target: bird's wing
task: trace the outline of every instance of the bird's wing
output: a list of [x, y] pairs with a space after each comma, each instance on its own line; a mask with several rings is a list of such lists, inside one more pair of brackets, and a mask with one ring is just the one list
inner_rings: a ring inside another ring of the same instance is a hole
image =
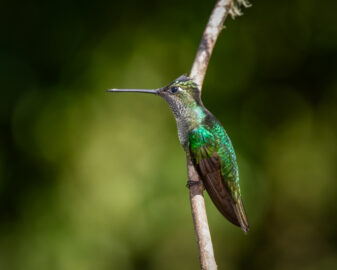
[[212, 133], [203, 128], [197, 128], [190, 133], [189, 140], [189, 148], [193, 162], [200, 174], [205, 187], [211, 199], [220, 212], [231, 222], [236, 225], [241, 227], [244, 232], [248, 231], [249, 227], [245, 211], [240, 196], [234, 199], [232, 195], [237, 183], [231, 179], [225, 179], [225, 178], [222, 172], [221, 160], [218, 153], [218, 145]]

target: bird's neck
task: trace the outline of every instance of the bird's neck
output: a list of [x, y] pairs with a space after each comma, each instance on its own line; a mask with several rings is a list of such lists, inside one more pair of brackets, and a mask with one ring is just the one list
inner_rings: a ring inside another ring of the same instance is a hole
[[174, 111], [173, 110], [176, 121], [178, 130], [178, 134], [180, 142], [184, 148], [185, 148], [189, 138], [188, 138], [190, 131], [199, 126], [202, 124], [206, 116], [206, 110], [202, 107], [204, 106], [194, 105], [196, 106], [184, 107], [180, 108], [178, 113]]

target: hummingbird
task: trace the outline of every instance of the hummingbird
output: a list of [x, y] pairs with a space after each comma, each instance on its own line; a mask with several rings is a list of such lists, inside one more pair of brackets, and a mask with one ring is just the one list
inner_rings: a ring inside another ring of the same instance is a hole
[[108, 92], [131, 92], [153, 94], [161, 97], [167, 102], [171, 109], [176, 120], [179, 140], [184, 150], [190, 157], [200, 177], [205, 188], [213, 202], [222, 215], [235, 225], [240, 227], [244, 233], [248, 233], [249, 227], [248, 220], [242, 200], [239, 182], [239, 173], [236, 155], [230, 139], [222, 125], [211, 112], [206, 109], [201, 99], [201, 92], [197, 84], [189, 77], [182, 75], [166, 86], [156, 89], [109, 89]]

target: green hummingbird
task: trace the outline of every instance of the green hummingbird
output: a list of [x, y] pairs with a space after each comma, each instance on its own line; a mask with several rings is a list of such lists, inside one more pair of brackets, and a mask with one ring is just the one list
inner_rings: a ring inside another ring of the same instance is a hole
[[211, 199], [219, 211], [232, 223], [240, 227], [247, 234], [249, 226], [240, 191], [238, 167], [235, 152], [230, 139], [219, 121], [204, 106], [201, 99], [201, 92], [196, 83], [190, 78], [182, 75], [167, 86], [157, 89], [109, 89], [108, 92], [132, 92], [145, 93], [157, 95], [165, 99], [173, 112], [177, 125], [179, 140], [185, 151], [189, 154], [196, 169]]

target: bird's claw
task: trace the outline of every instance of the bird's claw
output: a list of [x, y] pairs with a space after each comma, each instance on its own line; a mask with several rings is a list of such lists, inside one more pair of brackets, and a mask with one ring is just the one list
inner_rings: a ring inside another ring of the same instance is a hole
[[200, 181], [192, 181], [188, 180], [186, 186], [188, 188], [192, 187], [190, 186], [199, 185], [203, 183]]

